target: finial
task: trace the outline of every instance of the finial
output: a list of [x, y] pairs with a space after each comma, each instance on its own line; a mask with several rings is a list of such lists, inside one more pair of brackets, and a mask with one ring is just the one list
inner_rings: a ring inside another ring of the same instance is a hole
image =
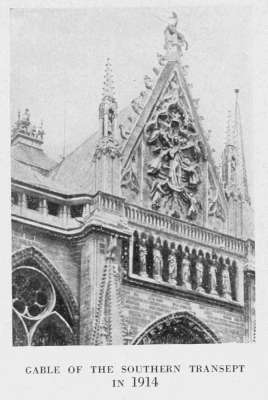
[[105, 66], [104, 82], [103, 89], [103, 99], [107, 97], [114, 98], [115, 96], [114, 83], [113, 78], [112, 67], [111, 63], [110, 58], [107, 58], [107, 60]]

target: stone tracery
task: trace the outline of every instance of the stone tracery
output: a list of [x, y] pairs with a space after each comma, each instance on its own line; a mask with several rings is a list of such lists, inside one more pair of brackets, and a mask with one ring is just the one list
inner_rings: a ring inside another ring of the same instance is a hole
[[[51, 282], [46, 275], [34, 267], [24, 265], [14, 269], [13, 274], [12, 296], [13, 300], [13, 341], [14, 345], [31, 345], [35, 346], [44, 345], [67, 345], [74, 344], [74, 336], [73, 331], [64, 317], [58, 312], [61, 311], [65, 315], [64, 307], [62, 300]], [[71, 317], [67, 316], [68, 320]]]

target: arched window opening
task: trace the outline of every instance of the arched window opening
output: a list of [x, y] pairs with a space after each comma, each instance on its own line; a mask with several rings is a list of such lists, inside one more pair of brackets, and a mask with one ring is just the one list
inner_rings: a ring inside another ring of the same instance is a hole
[[27, 265], [20, 266], [13, 270], [12, 281], [13, 322], [13, 345], [17, 346], [26, 345], [66, 345], [74, 344], [73, 325], [72, 318], [62, 297], [48, 277], [42, 272], [35, 267]]
[[152, 324], [141, 334], [134, 340], [133, 344], [143, 345], [152, 344], [190, 344], [213, 343], [219, 342], [216, 336], [207, 326], [192, 315], [186, 312], [179, 312], [177, 313], [168, 315], [160, 319]]

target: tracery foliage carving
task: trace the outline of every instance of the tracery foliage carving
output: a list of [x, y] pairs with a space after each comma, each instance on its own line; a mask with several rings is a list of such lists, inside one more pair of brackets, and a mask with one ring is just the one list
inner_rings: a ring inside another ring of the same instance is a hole
[[189, 112], [185, 110], [180, 100], [175, 101], [174, 95], [169, 102], [162, 101], [163, 106], [146, 126], [145, 131], [147, 144], [150, 148], [151, 158], [147, 165], [147, 173], [151, 178], [151, 194], [152, 208], [156, 210], [162, 208], [172, 210], [177, 210], [189, 219], [195, 219], [202, 209], [201, 203], [198, 197], [198, 188], [201, 182], [201, 163], [206, 157], [203, 145], [196, 130], [194, 122]]
[[123, 171], [121, 181], [121, 187], [127, 189], [127, 188], [137, 194], [140, 190], [140, 186], [138, 176], [137, 155], [138, 154], [134, 154], [131, 159], [126, 169]]

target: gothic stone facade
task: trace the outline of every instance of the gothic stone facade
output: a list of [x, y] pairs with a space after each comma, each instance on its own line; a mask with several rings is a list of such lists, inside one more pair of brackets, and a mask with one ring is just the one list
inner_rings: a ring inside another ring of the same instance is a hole
[[12, 257], [13, 329], [13, 345], [73, 345], [187, 343], [249, 342], [254, 340], [255, 330], [254, 298], [255, 294], [254, 245], [252, 238], [252, 213], [248, 191], [242, 143], [238, 99], [235, 106], [234, 125], [227, 128], [227, 141], [223, 152], [221, 169], [217, 168], [197, 111], [198, 101], [192, 98], [186, 78], [187, 69], [182, 63], [182, 51], [188, 46], [182, 34], [178, 32], [176, 19], [168, 25], [165, 31], [165, 55], [158, 55], [158, 67], [154, 69], [154, 78], [144, 76], [145, 89], [129, 106], [119, 112], [113, 89], [111, 65], [107, 60], [103, 96], [99, 109], [99, 130], [58, 164], [50, 159], [42, 148], [44, 133], [42, 124], [38, 129], [31, 123], [29, 109], [19, 116], [12, 130], [12, 213], [13, 253]]

